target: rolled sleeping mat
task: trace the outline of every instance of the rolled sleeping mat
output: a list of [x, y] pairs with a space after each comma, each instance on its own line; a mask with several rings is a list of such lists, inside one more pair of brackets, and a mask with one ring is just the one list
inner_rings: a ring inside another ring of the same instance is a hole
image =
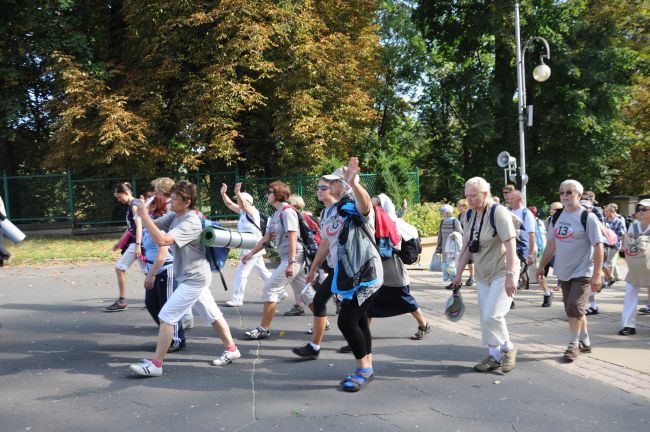
[[204, 246], [209, 247], [218, 247], [238, 249], [252, 249], [257, 243], [259, 239], [257, 235], [243, 232], [233, 231], [218, 227], [209, 226], [204, 228], [201, 234], [201, 241]]
[[5, 236], [15, 244], [19, 243], [25, 239], [26, 235], [12, 223], [9, 219], [6, 218], [0, 221], [0, 228]]

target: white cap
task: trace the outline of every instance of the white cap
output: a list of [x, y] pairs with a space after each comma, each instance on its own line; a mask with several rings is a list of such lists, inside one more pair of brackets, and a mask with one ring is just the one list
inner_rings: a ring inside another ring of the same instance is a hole
[[439, 208], [439, 211], [444, 212], [453, 213], [453, 208], [452, 206], [448, 204], [445, 204]]
[[248, 193], [244, 192], [240, 192], [240, 194], [239, 195], [246, 201], [250, 204], [252, 205], [253, 203], [253, 197]]

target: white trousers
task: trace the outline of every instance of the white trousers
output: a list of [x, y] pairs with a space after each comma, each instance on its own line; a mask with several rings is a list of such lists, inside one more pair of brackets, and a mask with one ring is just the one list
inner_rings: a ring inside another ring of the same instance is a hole
[[630, 327], [635, 328], [635, 325], [637, 313], [636, 307], [637, 308], [639, 292], [639, 287], [636, 287], [631, 284], [627, 283], [626, 287], [626, 291], [624, 299], [622, 315], [622, 323], [623, 327]]
[[210, 325], [215, 321], [223, 317], [223, 315], [216, 303], [210, 289], [211, 273], [205, 284], [193, 285], [182, 283], [175, 289], [172, 295], [167, 301], [158, 315], [160, 320], [170, 324], [178, 322], [190, 306], [205, 322]]
[[277, 269], [273, 272], [271, 277], [266, 281], [263, 289], [262, 300], [265, 302], [278, 302], [280, 296], [285, 289], [287, 285], [291, 284], [294, 289], [299, 289], [298, 293], [305, 287], [306, 283], [305, 279], [306, 275], [304, 271], [305, 262], [299, 260], [294, 266], [294, 272], [292, 277], [286, 277], [285, 273], [288, 266], [288, 260], [283, 259]]
[[245, 263], [240, 260], [236, 273], [234, 281], [234, 285], [232, 291], [231, 301], [235, 303], [243, 303], [244, 299], [244, 294], [248, 277], [252, 270], [255, 269], [265, 283], [273, 273], [267, 269], [264, 262], [263, 255], [259, 254], [252, 257]]
[[505, 275], [495, 279], [489, 284], [477, 280], [478, 303], [479, 309], [483, 344], [491, 347], [500, 346], [509, 340], [509, 334], [506, 323], [505, 317], [509, 311], [513, 299], [507, 296], [505, 289]]

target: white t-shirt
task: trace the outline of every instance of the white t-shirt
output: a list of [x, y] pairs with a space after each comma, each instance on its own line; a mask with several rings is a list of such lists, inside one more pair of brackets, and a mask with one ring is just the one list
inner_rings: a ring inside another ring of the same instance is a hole
[[[336, 203], [321, 212], [321, 236], [326, 237], [329, 243], [329, 253], [327, 259], [327, 263], [331, 268], [335, 268], [338, 258], [338, 238], [344, 223], [344, 218], [338, 215], [336, 206], [338, 205]], [[375, 217], [374, 210], [371, 205], [370, 213], [365, 218], [365, 226], [370, 235], [374, 237], [375, 227]]]
[[296, 242], [296, 257], [289, 257], [289, 239], [287, 235], [288, 232], [297, 232], [299, 240], [300, 232], [298, 217], [297, 212], [292, 208], [285, 204], [283, 208], [275, 211], [266, 229], [271, 231], [271, 240], [275, 242], [275, 247], [282, 260], [287, 260], [294, 259], [300, 263], [303, 258], [303, 246], [300, 240]]
[[[256, 207], [250, 206], [252, 215], [248, 215], [244, 210], [240, 210], [240, 216], [238, 222], [237, 229], [241, 232], [252, 233], [256, 235], [258, 239], [262, 237], [262, 231], [257, 227], [261, 227], [261, 220], [260, 213]], [[246, 255], [249, 251], [242, 249], [239, 253], [240, 256]], [[263, 249], [254, 256], [260, 256], [265, 254], [265, 249]]]

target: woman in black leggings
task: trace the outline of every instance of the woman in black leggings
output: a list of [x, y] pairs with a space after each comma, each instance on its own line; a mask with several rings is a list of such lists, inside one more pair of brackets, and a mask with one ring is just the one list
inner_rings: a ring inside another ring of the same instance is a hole
[[[318, 199], [328, 207], [321, 213], [321, 243], [306, 279], [310, 282], [314, 281], [318, 270], [326, 259], [330, 267], [335, 268], [338, 257], [338, 236], [344, 224], [344, 218], [338, 214], [336, 203], [351, 191], [354, 198], [355, 206], [359, 213], [365, 217], [365, 228], [374, 236], [374, 216], [369, 194], [360, 184], [358, 178], [359, 167], [357, 158], [350, 158], [347, 169], [337, 169], [333, 174], [322, 176], [316, 188]], [[380, 286], [364, 288], [355, 293], [352, 299], [343, 300], [338, 319], [339, 328], [349, 344], [356, 359], [356, 371], [341, 382], [343, 390], [353, 392], [361, 389], [374, 378], [372, 366], [372, 349], [371, 334], [369, 329], [367, 312]], [[294, 354], [307, 359], [315, 359], [319, 356], [320, 346], [326, 325], [326, 304], [332, 296], [331, 287], [334, 272], [330, 272], [327, 277], [317, 288], [313, 302], [310, 306], [314, 313], [312, 340], [305, 346], [293, 349]]]

